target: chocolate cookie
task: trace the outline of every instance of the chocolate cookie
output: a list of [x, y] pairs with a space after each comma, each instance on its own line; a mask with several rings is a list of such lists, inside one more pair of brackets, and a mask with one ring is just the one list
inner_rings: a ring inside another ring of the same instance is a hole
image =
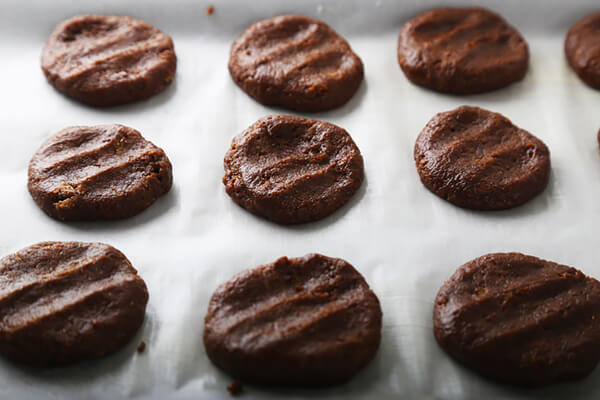
[[463, 106], [451, 111], [437, 114], [428, 123], [417, 138], [414, 150], [416, 166], [422, 182], [430, 191], [458, 206], [478, 210], [496, 210], [510, 208], [523, 204], [543, 191], [548, 182], [551, 168], [549, 151], [544, 143], [526, 131], [515, 126], [506, 118], [500, 114], [476, 107]]
[[600, 12], [588, 15], [575, 24], [568, 32], [565, 43], [565, 51], [567, 59], [570, 65], [580, 78], [584, 82], [592, 88], [600, 89]]
[[223, 182], [230, 197], [241, 206], [251, 212], [281, 224], [294, 224], [314, 221], [329, 215], [346, 203], [359, 188], [363, 180], [363, 160], [358, 148], [345, 130], [333, 124], [309, 119], [275, 114], [259, 120], [235, 138], [224, 160], [225, 174]]
[[138, 214], [153, 203], [157, 198], [170, 190], [172, 183], [172, 169], [171, 164], [164, 151], [143, 138], [137, 130], [120, 125], [103, 125], [99, 126], [79, 126], [66, 128], [51, 137], [39, 148], [30, 161], [28, 176], [28, 189], [36, 203], [50, 216], [62, 220], [92, 220], [125, 218]]
[[129, 261], [122, 253], [109, 245], [97, 243], [63, 242], [42, 242], [0, 259], [0, 353], [12, 360], [38, 366], [63, 365], [101, 357], [117, 350], [129, 342], [143, 323], [148, 296], [146, 286]]
[[441, 288], [436, 299], [433, 312], [434, 334], [441, 347], [453, 357], [483, 376], [502, 382], [527, 386], [540, 386], [558, 382], [583, 378], [593, 370], [600, 359], [600, 282], [573, 268], [517, 253], [498, 253], [480, 257], [461, 266]]
[[59, 24], [50, 36], [42, 52], [42, 69], [49, 83], [62, 93], [88, 104], [101, 107], [118, 105], [148, 98], [165, 89], [173, 80], [176, 68], [176, 59], [173, 43], [169, 36], [142, 21], [123, 16], [107, 16], [85, 15], [72, 18]]
[[520, 33], [512, 27], [499, 15], [483, 8], [446, 8], [436, 9], [422, 13], [404, 25], [399, 36], [398, 45], [398, 61], [408, 79], [418, 85], [441, 92], [456, 94], [470, 94], [486, 92], [504, 87], [523, 78], [527, 72], [529, 55], [527, 45]]
[[326, 257], [318, 254], [312, 254], [299, 258], [280, 258], [276, 262], [243, 272], [218, 288], [212, 296], [205, 320], [204, 341], [207, 354], [213, 363], [235, 378], [247, 383], [300, 386], [323, 386], [341, 383], [350, 379], [374, 357], [380, 344], [382, 314], [379, 302], [360, 273], [344, 260]]
[[299, 111], [312, 112], [328, 110], [345, 104], [357, 90], [363, 78], [363, 65], [360, 59], [352, 50], [349, 45], [338, 33], [322, 22], [308, 17], [295, 15], [285, 15], [261, 21], [249, 27], [232, 45], [228, 64], [230, 73], [236, 84], [249, 95], [261, 103], [267, 105], [280, 106]]

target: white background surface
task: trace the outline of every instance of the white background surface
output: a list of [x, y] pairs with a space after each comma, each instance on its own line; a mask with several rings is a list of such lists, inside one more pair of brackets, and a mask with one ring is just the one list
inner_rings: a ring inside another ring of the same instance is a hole
[[[567, 66], [562, 49], [567, 28], [598, 6], [596, 1], [394, 1], [390, 0], [288, 1], [215, 0], [215, 15], [205, 16], [208, 1], [105, 1], [81, 0], [34, 1], [0, 0], [0, 183], [0, 256], [42, 240], [102, 241], [115, 246], [126, 254], [148, 284], [150, 298], [146, 321], [138, 337], [123, 351], [97, 362], [52, 370], [31, 370], [0, 360], [0, 399], [97, 399], [106, 398], [207, 399], [230, 398], [224, 388], [232, 381], [209, 363], [202, 344], [203, 320], [212, 291], [238, 271], [272, 261], [281, 256], [300, 256], [313, 251], [346, 259], [362, 272], [380, 299], [384, 314], [382, 346], [376, 359], [349, 384], [325, 390], [271, 390], [247, 387], [245, 398], [400, 398], [421, 399], [598, 398], [600, 394], [600, 368], [584, 381], [537, 390], [525, 390], [494, 384], [457, 365], [438, 348], [431, 331], [432, 303], [440, 285], [465, 261], [492, 251], [519, 251], [576, 267], [600, 279], [597, 232], [600, 224], [600, 159], [597, 140], [600, 93], [584, 86]], [[349, 205], [320, 222], [294, 227], [280, 227], [251, 215], [230, 201], [221, 182], [223, 157], [233, 137], [261, 116], [285, 111], [264, 107], [253, 101], [232, 83], [226, 67], [230, 43], [250, 24], [266, 17], [291, 12], [319, 17], [345, 36], [365, 64], [365, 81], [351, 102], [338, 110], [308, 116], [336, 123], [349, 131], [364, 155], [367, 181]], [[136, 128], [167, 153], [173, 163], [174, 188], [138, 217], [123, 221], [100, 223], [60, 223], [44, 215], [30, 198], [26, 188], [26, 168], [32, 154], [49, 135], [69, 125], [120, 123]], [[550, 147], [553, 170], [549, 187], [542, 195], [518, 209], [500, 212], [473, 212], [452, 206], [427, 191], [419, 182], [412, 155], [415, 138], [432, 115], [464, 104], [477, 105], [505, 114], [516, 124], [542, 139]], [[163, 93], [145, 102], [106, 110], [89, 108], [63, 97], [46, 83], [38, 61], [45, 39], [58, 22], [79, 13], [129, 15], [146, 20], [173, 36], [178, 58], [176, 81]], [[437, 94], [409, 84], [396, 61], [396, 39], [402, 23], [420, 11], [441, 5], [486, 4], [502, 14], [525, 35], [531, 49], [530, 69], [523, 82], [491, 94], [463, 97]], [[148, 344], [141, 356], [134, 350], [142, 339]]]

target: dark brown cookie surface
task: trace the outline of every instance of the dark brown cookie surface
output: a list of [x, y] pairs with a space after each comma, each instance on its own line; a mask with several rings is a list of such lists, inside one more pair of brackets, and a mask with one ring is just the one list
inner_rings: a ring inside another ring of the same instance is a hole
[[478, 210], [496, 210], [510, 208], [523, 204], [543, 191], [549, 180], [551, 167], [549, 150], [544, 143], [526, 131], [515, 126], [506, 118], [500, 114], [476, 107], [463, 106], [451, 111], [437, 114], [428, 123], [417, 138], [414, 150], [416, 166], [422, 182], [430, 191], [458, 206]]
[[51, 137], [39, 148], [30, 161], [28, 175], [28, 189], [36, 203], [49, 215], [60, 220], [93, 220], [126, 218], [137, 214], [152, 204], [157, 198], [170, 190], [172, 183], [172, 167], [164, 151], [143, 138], [137, 130], [120, 125], [101, 125], [99, 126], [79, 126], [66, 128]]
[[99, 243], [61, 242], [42, 242], [26, 248], [0, 259], [0, 352], [5, 356], [16, 361], [39, 366], [63, 365], [104, 356], [117, 350], [129, 342], [143, 323], [148, 294], [145, 284], [125, 256], [113, 247]]
[[565, 51], [567, 59], [570, 65], [580, 78], [584, 82], [592, 88], [600, 89], [600, 12], [589, 15], [577, 22], [568, 32], [565, 43]]
[[593, 370], [600, 359], [600, 282], [573, 268], [517, 253], [498, 253], [480, 257], [461, 266], [441, 288], [437, 296], [434, 307], [434, 334], [441, 347], [452, 356], [480, 374], [498, 381], [527, 386], [537, 386], [583, 378]]
[[88, 104], [101, 107], [118, 105], [148, 98], [165, 89], [174, 78], [176, 67], [176, 59], [173, 43], [169, 36], [142, 21], [123, 16], [109, 16], [86, 15], [74, 17], [59, 24], [47, 40], [42, 52], [42, 69], [50, 84], [66, 95]]
[[380, 344], [382, 312], [378, 300], [360, 273], [344, 260], [313, 254], [298, 258], [281, 258], [273, 263], [240, 273], [217, 289], [211, 299], [205, 321], [204, 342], [207, 353], [213, 363], [241, 382], [281, 385], [323, 386], [341, 383], [348, 380], [374, 357]]
[[262, 104], [280, 106], [294, 110], [309, 112], [323, 111], [341, 106], [349, 100], [357, 90], [363, 78], [363, 66], [361, 61], [342, 37], [323, 22], [303, 16], [293, 15], [285, 15], [261, 21], [251, 26], [232, 44], [228, 66], [231, 75], [236, 84], [252, 97]]
[[398, 42], [398, 61], [408, 79], [418, 85], [441, 92], [456, 94], [470, 94], [486, 92], [504, 87], [523, 78], [527, 72], [529, 55], [527, 44], [519, 33], [497, 14], [482, 8], [444, 8], [431, 10], [420, 14], [402, 27]]
[[231, 147], [224, 159], [225, 174], [223, 182], [230, 197], [240, 205], [253, 213], [282, 224], [293, 224], [314, 221], [329, 215], [346, 203], [359, 188], [364, 178], [363, 160], [359, 150], [348, 133], [343, 129], [330, 123], [284, 115], [276, 115], [262, 118], [233, 139]]

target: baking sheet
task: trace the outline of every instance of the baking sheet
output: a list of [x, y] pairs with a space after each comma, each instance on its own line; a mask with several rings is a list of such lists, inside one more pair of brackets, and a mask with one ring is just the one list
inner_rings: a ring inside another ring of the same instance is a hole
[[[157, 1], [31, 1], [0, 0], [0, 123], [0, 180], [3, 189], [0, 198], [0, 256], [42, 240], [102, 241], [115, 246], [126, 254], [148, 284], [150, 296], [146, 321], [136, 339], [123, 351], [98, 361], [67, 368], [36, 370], [20, 367], [0, 359], [0, 399], [108, 399], [133, 398], [176, 399], [226, 399], [230, 379], [210, 365], [202, 344], [203, 319], [212, 290], [239, 271], [272, 261], [281, 256], [300, 256], [313, 251], [346, 259], [362, 273], [381, 300], [384, 315], [382, 345], [376, 359], [349, 384], [325, 390], [293, 390], [246, 387], [245, 398], [433, 399], [596, 398], [600, 395], [600, 367], [585, 381], [528, 391], [491, 383], [456, 364], [437, 347], [431, 331], [432, 303], [439, 287], [463, 262], [492, 251], [519, 251], [580, 268], [599, 279], [597, 234], [600, 223], [600, 157], [596, 138], [600, 93], [585, 87], [567, 67], [563, 53], [564, 34], [575, 21], [597, 7], [596, 1], [439, 1], [345, 0], [332, 1], [218, 0], [212, 17], [204, 14], [210, 2], [189, 0]], [[230, 43], [247, 26], [259, 19], [290, 12], [321, 18], [345, 36], [365, 64], [365, 81], [351, 102], [338, 110], [308, 116], [332, 122], [349, 130], [365, 159], [366, 181], [349, 205], [323, 221], [295, 227], [280, 227], [248, 214], [229, 199], [221, 183], [223, 157], [233, 137], [261, 116], [285, 111], [259, 105], [234, 86], [226, 67]], [[38, 209], [26, 190], [26, 168], [31, 155], [48, 135], [72, 124], [122, 123], [140, 130], [145, 137], [164, 148], [173, 163], [174, 188], [141, 215], [125, 221], [98, 223], [60, 223], [49, 218]], [[416, 136], [433, 114], [465, 104], [478, 105], [501, 113], [542, 139], [550, 147], [553, 170], [549, 187], [541, 196], [515, 210], [483, 213], [459, 209], [431, 194], [420, 184], [411, 154]], [[173, 36], [178, 58], [176, 81], [163, 93], [146, 102], [105, 110], [89, 108], [60, 95], [46, 83], [38, 62], [42, 46], [56, 23], [78, 13], [129, 15], [146, 20]], [[494, 93], [463, 97], [436, 94], [408, 83], [396, 62], [396, 39], [402, 23], [420, 11], [441, 5], [483, 4], [501, 13], [522, 32], [530, 46], [531, 66], [524, 81]], [[143, 355], [134, 351], [141, 340], [148, 344]]]

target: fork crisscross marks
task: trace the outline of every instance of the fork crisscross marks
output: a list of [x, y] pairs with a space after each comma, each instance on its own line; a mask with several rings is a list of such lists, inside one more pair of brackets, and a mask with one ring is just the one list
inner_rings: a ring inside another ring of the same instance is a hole
[[[240, 274], [217, 289], [211, 300], [205, 322], [204, 340], [208, 355], [214, 363], [234, 376], [253, 381], [267, 383], [320, 385], [338, 383], [347, 379], [370, 360], [376, 351], [380, 341], [381, 313], [378, 301], [360, 274], [345, 261], [316, 254], [312, 254], [301, 258], [289, 259], [284, 257], [273, 263]], [[249, 366], [262, 366], [257, 369]]]
[[528, 65], [528, 48], [521, 35], [498, 15], [482, 8], [441, 8], [422, 13], [405, 24], [402, 29], [398, 41], [398, 62], [409, 79], [419, 85], [443, 92], [459, 94], [478, 93], [497, 89], [524, 78]]
[[567, 59], [571, 67], [586, 84], [596, 89], [600, 88], [600, 11], [587, 15], [570, 28], [565, 40], [564, 48]]
[[277, 115], [261, 119], [233, 139], [231, 148], [226, 154], [224, 164], [226, 173], [223, 179], [228, 194], [239, 204], [250, 211], [279, 223], [298, 223], [307, 222], [325, 217], [347, 202], [360, 186], [363, 179], [363, 160], [357, 147], [347, 132], [340, 127], [324, 122], [289, 116]]
[[426, 187], [439, 196], [459, 206], [477, 209], [500, 209], [512, 207], [522, 204], [538, 194], [545, 188], [549, 179], [550, 169], [549, 151], [544, 143], [526, 131], [517, 127], [502, 115], [475, 107], [463, 106], [451, 111], [434, 116], [417, 138], [414, 151], [415, 162], [422, 182]]
[[144, 283], [122, 253], [110, 246], [98, 243], [60, 242], [42, 242], [0, 259], [0, 350], [5, 356], [22, 362], [39, 365], [59, 365], [102, 356], [114, 351], [129, 341], [143, 322], [148, 293]]
[[600, 359], [600, 283], [573, 268], [516, 253], [499, 253], [484, 256], [471, 261], [462, 266], [441, 288], [436, 299], [434, 310], [434, 332], [439, 343], [451, 355], [484, 375], [504, 381], [526, 385], [540, 385], [558, 381], [580, 378], [588, 374]]
[[46, 213], [58, 219], [103, 219], [122, 218], [137, 214], [154, 202], [156, 198], [168, 192], [172, 183], [171, 165], [164, 151], [143, 138], [139, 132], [121, 125], [104, 125], [89, 127], [69, 127], [47, 140], [33, 156], [29, 168], [29, 190], [35, 200]]
[[[326, 26], [313, 22], [290, 27], [296, 29], [277, 34], [277, 28], [284, 30], [289, 26], [275, 25], [272, 30], [268, 30], [260, 35], [263, 40], [245, 43], [246, 51], [241, 54], [246, 56], [248, 65], [255, 73], [254, 79], [268, 81], [273, 77], [274, 82], [278, 79], [288, 79], [300, 78], [308, 84], [317, 84], [323, 79], [323, 75], [329, 71], [334, 72], [341, 68], [352, 67], [344, 64], [346, 53], [344, 53], [345, 45], [340, 51], [339, 46], [343, 44], [343, 39], [336, 37], [332, 39]], [[272, 35], [283, 38], [274, 43]]]
[[[424, 41], [426, 47], [439, 46], [453, 51], [447, 53], [452, 57], [443, 61], [458, 64], [464, 60], [481, 62], [503, 56], [513, 57], [515, 55], [505, 43], [513, 38], [509, 28], [501, 19], [494, 15], [467, 14], [458, 16], [458, 22], [445, 31], [432, 35], [430, 30], [425, 37], [415, 36], [415, 41], [419, 42]], [[431, 52], [424, 52], [423, 57], [432, 57]], [[416, 26], [415, 31], [419, 33], [423, 30]]]
[[87, 15], [75, 17], [58, 25], [46, 43], [42, 55], [42, 68], [49, 82], [59, 90], [70, 96], [87, 103], [98, 106], [108, 106], [122, 104], [152, 96], [165, 88], [173, 79], [176, 66], [176, 60], [172, 39], [159, 30], [141, 21], [128, 17]]
[[[337, 273], [335, 267], [327, 267], [314, 263], [299, 271], [290, 270], [289, 265], [282, 261], [271, 270], [261, 271], [265, 276], [255, 283], [260, 286], [260, 292], [255, 292], [256, 298], [248, 294], [223, 312], [217, 314], [226, 333], [226, 342], [247, 344], [250, 342], [258, 348], [270, 347], [275, 342], [291, 339], [287, 334], [302, 335], [305, 340], [305, 334], [312, 326], [317, 325], [323, 320], [348, 311], [362, 301], [362, 297], [356, 295], [356, 290], [360, 290], [361, 281], [356, 279], [348, 280], [346, 276]], [[338, 332], [327, 332], [340, 337], [353, 335], [352, 330], [345, 326], [341, 325], [333, 328]], [[262, 331], [273, 332], [274, 336], [263, 336]], [[351, 319], [346, 315], [346, 320]]]
[[[64, 42], [64, 47], [59, 51], [55, 50], [56, 58], [47, 60], [53, 63], [48, 68], [57, 67], [59, 73], [74, 76], [88, 72], [96, 65], [111, 59], [117, 59], [126, 55], [141, 54], [148, 48], [165, 48], [168, 42], [165, 35], [153, 28], [147, 29], [141, 21], [113, 18], [106, 19], [98, 17], [92, 19], [78, 19], [65, 26], [64, 30], [60, 31], [58, 40]], [[79, 28], [79, 32], [71, 32], [75, 28]], [[82, 42], [87, 44], [81, 47]], [[133, 24], [133, 29], [128, 25]]]
[[233, 79], [244, 91], [263, 104], [278, 105], [301, 111], [321, 111], [342, 105], [354, 94], [363, 78], [363, 64], [344, 39], [324, 23], [307, 17], [292, 15], [286, 15], [258, 22], [246, 30], [232, 45], [229, 62], [229, 69]]

